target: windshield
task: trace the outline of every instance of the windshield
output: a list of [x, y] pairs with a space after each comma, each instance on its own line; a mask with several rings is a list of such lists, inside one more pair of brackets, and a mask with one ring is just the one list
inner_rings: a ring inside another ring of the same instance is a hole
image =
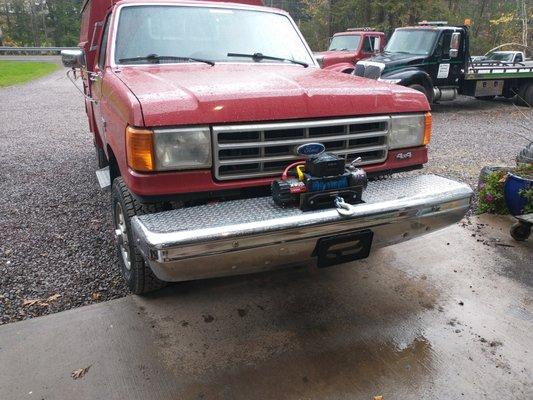
[[394, 32], [385, 48], [385, 52], [396, 53], [403, 53], [417, 55], [429, 55], [435, 43], [438, 33], [437, 31], [429, 30], [396, 30]]
[[329, 51], [338, 50], [345, 50], [354, 51], [358, 49], [361, 38], [361, 35], [339, 35], [333, 37], [331, 41], [330, 45], [328, 49]]
[[[183, 57], [182, 63], [194, 58], [215, 61], [233, 61], [251, 63], [258, 61], [248, 57], [228, 57], [228, 53], [254, 54], [259, 53], [273, 57], [300, 61], [310, 64], [314, 63], [298, 33], [287, 16], [274, 13], [233, 9], [183, 6], [170, 6], [130, 6], [122, 8], [119, 19], [115, 47], [115, 64], [147, 64], [146, 56], [159, 56], [158, 62], [181, 62], [175, 57]], [[261, 59], [260, 63], [281, 63], [285, 61]]]
[[513, 57], [513, 54], [511, 53], [493, 53], [488, 56], [489, 59], [492, 60], [509, 62], [512, 61]]

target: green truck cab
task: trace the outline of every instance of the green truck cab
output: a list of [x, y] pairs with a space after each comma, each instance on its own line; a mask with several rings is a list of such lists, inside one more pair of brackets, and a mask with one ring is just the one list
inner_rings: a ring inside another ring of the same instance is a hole
[[483, 99], [491, 99], [496, 96], [515, 97], [517, 102], [522, 105], [533, 105], [533, 66], [518, 62], [512, 63], [498, 61], [490, 62], [472, 62], [470, 55], [469, 26], [450, 26], [443, 22], [422, 22], [418, 26], [397, 28], [393, 33], [383, 53], [358, 62], [354, 71], [355, 75], [410, 87], [425, 94], [429, 102], [453, 100], [460, 94]]

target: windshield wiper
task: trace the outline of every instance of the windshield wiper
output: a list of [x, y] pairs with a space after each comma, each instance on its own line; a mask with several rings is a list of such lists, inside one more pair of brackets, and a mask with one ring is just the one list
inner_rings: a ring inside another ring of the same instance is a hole
[[306, 68], [310, 65], [309, 64], [302, 61], [298, 61], [296, 60], [279, 57], [277, 57], [265, 55], [261, 53], [246, 54], [238, 53], [228, 53], [227, 56], [230, 57], [238, 57], [251, 58], [256, 62], [258, 62], [264, 59], [266, 60], [283, 61], [287, 61], [296, 64], [301, 65], [305, 68]]
[[177, 61], [196, 62], [200, 62], [205, 63], [209, 65], [214, 66], [215, 62], [211, 60], [190, 57], [178, 56], [168, 56], [153, 54], [148, 54], [150, 55], [129, 58], [125, 58], [119, 59], [119, 62], [143, 61], [147, 61], [156, 64], [161, 62], [159, 61]]

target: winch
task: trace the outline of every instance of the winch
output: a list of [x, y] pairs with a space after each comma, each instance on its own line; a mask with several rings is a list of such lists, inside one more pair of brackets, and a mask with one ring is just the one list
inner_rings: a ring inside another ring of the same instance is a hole
[[345, 159], [334, 154], [325, 152], [325, 146], [320, 143], [309, 143], [297, 147], [298, 156], [306, 157], [306, 161], [298, 161], [288, 166], [284, 171], [280, 179], [275, 180], [271, 186], [273, 199], [276, 204], [283, 207], [297, 206], [303, 211], [330, 208], [340, 208], [339, 204], [356, 204], [362, 202], [362, 193], [368, 182], [367, 176], [364, 170], [355, 166], [360, 159], [355, 160], [346, 167]]

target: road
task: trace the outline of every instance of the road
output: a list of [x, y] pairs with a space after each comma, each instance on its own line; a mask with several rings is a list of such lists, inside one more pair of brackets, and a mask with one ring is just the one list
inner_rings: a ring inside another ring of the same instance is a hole
[[[419, 239], [381, 250], [365, 261], [326, 270], [302, 268], [257, 275], [179, 284], [147, 297], [128, 296], [120, 277], [112, 242], [108, 193], [99, 191], [94, 174], [94, 156], [83, 113], [83, 101], [61, 71], [28, 84], [0, 90], [0, 171], [0, 320], [0, 399], [184, 398], [191, 399], [273, 398], [278, 399], [369, 399], [378, 394], [386, 399], [459, 398], [522, 399], [532, 398], [533, 296], [532, 243], [514, 243], [507, 234], [509, 219], [468, 217], [463, 223]], [[509, 131], [525, 132], [522, 125], [533, 117], [532, 110], [518, 109], [507, 101], [485, 102], [462, 98], [456, 102], [434, 106], [434, 133], [427, 170], [474, 183], [483, 164], [510, 164], [524, 142]], [[74, 381], [70, 376], [72, 370], [91, 366], [85, 377]], [[45, 304], [23, 305], [25, 300], [39, 300]]]

